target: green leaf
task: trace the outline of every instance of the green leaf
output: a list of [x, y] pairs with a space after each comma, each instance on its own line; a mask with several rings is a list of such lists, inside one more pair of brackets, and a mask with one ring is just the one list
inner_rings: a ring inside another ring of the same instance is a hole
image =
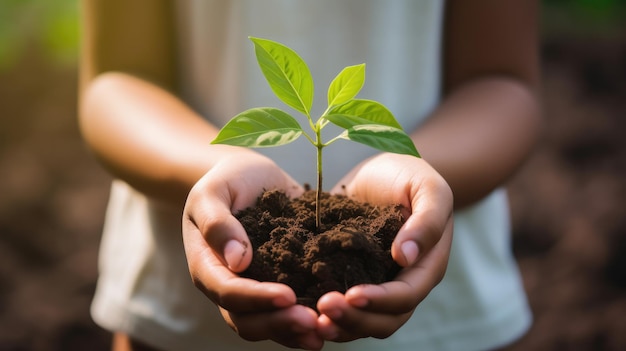
[[287, 113], [275, 108], [264, 107], [266, 108], [254, 108], [243, 112], [232, 118], [220, 131], [211, 144], [223, 144], [256, 148], [277, 146], [290, 143], [297, 139], [303, 132], [297, 121]]
[[343, 132], [340, 137], [344, 139], [350, 140], [364, 144], [382, 151], [402, 154], [406, 154], [418, 157], [420, 156], [411, 139], [405, 132], [400, 129], [388, 126], [377, 124], [367, 124], [365, 125], [357, 125]]
[[[378, 124], [364, 118], [356, 116], [348, 115], [333, 114], [327, 116], [323, 118], [325, 118], [334, 124], [342, 128], [347, 129], [351, 128], [357, 125]], [[379, 125], [385, 125], [384, 123]]]
[[365, 81], [365, 64], [359, 64], [361, 65], [349, 66], [341, 71], [330, 84], [328, 92], [328, 106], [332, 106], [342, 104], [352, 99], [356, 96], [363, 86]]
[[[329, 112], [326, 118], [333, 123], [343, 128], [347, 129], [353, 126], [361, 124], [377, 124], [384, 125], [400, 129], [402, 128], [393, 115], [385, 106], [378, 102], [370, 100], [358, 99], [353, 99], [344, 104], [332, 108]], [[337, 117], [333, 115], [342, 115], [342, 117]]]
[[305, 62], [297, 53], [286, 46], [270, 40], [258, 38], [250, 37], [250, 40], [254, 43], [257, 60], [262, 71], [271, 88], [277, 97], [289, 106], [309, 117], [313, 101], [314, 87], [313, 80], [309, 69]]

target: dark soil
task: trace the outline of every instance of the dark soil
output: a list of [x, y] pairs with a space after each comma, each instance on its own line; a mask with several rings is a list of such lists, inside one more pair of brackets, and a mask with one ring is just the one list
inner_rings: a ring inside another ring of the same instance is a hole
[[295, 291], [299, 303], [314, 308], [319, 297], [330, 291], [344, 292], [351, 287], [360, 284], [379, 284], [393, 279], [401, 269], [391, 258], [390, 247], [404, 221], [398, 206], [380, 207], [354, 201], [344, 196], [322, 193], [320, 227], [316, 231], [315, 218], [315, 191], [307, 191], [301, 197], [291, 200], [281, 191], [266, 191], [258, 200], [256, 205], [241, 212], [237, 216], [249, 235], [254, 252], [252, 264], [242, 275], [256, 280], [278, 282], [288, 285]]

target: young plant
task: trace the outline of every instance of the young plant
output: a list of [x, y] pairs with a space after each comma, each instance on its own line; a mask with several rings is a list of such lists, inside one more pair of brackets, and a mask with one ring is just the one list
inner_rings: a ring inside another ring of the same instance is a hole
[[[314, 91], [314, 84], [309, 68], [305, 62], [296, 52], [284, 45], [270, 40], [250, 37], [254, 44], [257, 61], [274, 94], [287, 105], [306, 116], [312, 131], [312, 136], [305, 132], [295, 118], [280, 109], [269, 107], [252, 108], [233, 117], [220, 131], [211, 144], [224, 144], [256, 148], [284, 145], [293, 142], [303, 134], [317, 150], [316, 227], [320, 229], [320, 200], [323, 184], [322, 150], [327, 146], [340, 139], [352, 140], [386, 152], [405, 154], [420, 157], [412, 141], [389, 110], [379, 102], [355, 98], [363, 86], [365, 79], [365, 64], [345, 67], [332, 81], [328, 90], [328, 107], [315, 122], [311, 115]], [[342, 133], [326, 142], [321, 140], [321, 131], [328, 123], [332, 123], [344, 129]]]

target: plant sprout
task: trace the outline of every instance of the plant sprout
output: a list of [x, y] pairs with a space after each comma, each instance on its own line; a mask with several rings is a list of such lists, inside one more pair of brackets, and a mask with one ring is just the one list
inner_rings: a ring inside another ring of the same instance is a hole
[[[328, 91], [328, 106], [321, 116], [315, 122], [311, 116], [314, 91], [314, 84], [309, 68], [305, 62], [296, 52], [284, 45], [271, 40], [249, 37], [254, 44], [256, 57], [262, 72], [276, 96], [287, 105], [306, 116], [313, 134], [306, 133], [295, 118], [280, 109], [269, 107], [252, 108], [233, 117], [219, 132], [211, 144], [223, 144], [255, 148], [270, 147], [288, 144], [304, 135], [317, 150], [316, 229], [320, 229], [320, 201], [323, 183], [322, 150], [327, 146], [340, 139], [352, 140], [386, 152], [405, 154], [420, 157], [411, 139], [404, 131], [393, 115], [384, 105], [375, 101], [355, 98], [363, 86], [365, 79], [365, 64], [345, 67], [331, 82]], [[324, 143], [321, 138], [321, 131], [328, 123], [332, 123], [344, 129], [342, 133]]]

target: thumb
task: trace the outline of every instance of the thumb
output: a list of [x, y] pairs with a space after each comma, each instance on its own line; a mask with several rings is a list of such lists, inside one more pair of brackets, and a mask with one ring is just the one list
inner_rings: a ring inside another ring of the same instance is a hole
[[208, 254], [216, 258], [232, 272], [241, 272], [248, 267], [252, 259], [252, 248], [244, 228], [231, 212], [230, 207], [231, 200], [226, 191], [214, 193], [196, 185], [200, 190], [196, 191], [192, 190], [185, 206], [183, 220], [183, 233], [186, 245], [198, 255], [205, 256], [201, 251], [209, 250]]
[[250, 265], [252, 258], [252, 247], [244, 228], [241, 224], [228, 210], [220, 215], [219, 213], [207, 218], [203, 225], [203, 228], [199, 228], [205, 239], [212, 250], [223, 262], [231, 271], [238, 273], [243, 271]]
[[411, 191], [411, 213], [407, 220], [399, 231], [392, 245], [392, 255], [398, 264], [404, 267], [410, 266], [426, 254], [440, 241], [443, 234], [453, 222], [453, 200], [452, 191], [442, 178], [432, 177], [428, 181], [412, 182]]
[[252, 249], [246, 240], [242, 242], [235, 240], [230, 240], [224, 245], [223, 254], [226, 266], [232, 271], [238, 273], [244, 271], [248, 267], [251, 262], [252, 256]]

